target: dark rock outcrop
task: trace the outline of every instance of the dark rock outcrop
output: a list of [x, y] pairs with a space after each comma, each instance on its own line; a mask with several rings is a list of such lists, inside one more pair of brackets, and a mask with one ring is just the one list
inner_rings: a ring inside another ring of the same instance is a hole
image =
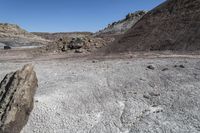
[[33, 70], [33, 66], [31, 65], [25, 65], [22, 70], [18, 70], [18, 71], [7, 74], [0, 84], [0, 133], [19, 133], [28, 120], [29, 115], [33, 108], [33, 97], [35, 93], [37, 86], [37, 79], [36, 74]]
[[163, 50], [186, 51], [191, 51], [200, 50], [200, 0], [168, 0], [162, 4], [154, 9], [150, 11], [137, 23], [127, 32], [121, 38], [117, 40], [106, 49], [106, 53], [113, 53], [139, 51], [148, 51], [157, 50], [161, 51]]

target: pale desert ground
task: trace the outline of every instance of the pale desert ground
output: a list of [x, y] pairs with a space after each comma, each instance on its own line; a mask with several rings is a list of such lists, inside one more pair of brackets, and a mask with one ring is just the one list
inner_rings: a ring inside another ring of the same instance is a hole
[[[0, 80], [9, 72], [19, 69], [25, 64], [30, 63], [34, 64], [38, 79], [39, 85], [35, 97], [34, 108], [30, 116], [27, 124], [20, 133], [154, 133], [158, 132], [167, 133], [196, 133], [200, 132], [200, 81], [200, 58], [197, 56], [190, 56], [190, 58], [182, 56], [170, 57], [161, 57], [159, 58], [148, 58], [144, 57], [138, 58], [126, 58], [90, 59], [86, 58], [60, 59], [51, 59], [32, 60], [28, 59], [24, 60], [0, 60]], [[152, 68], [147, 68], [150, 64]]]

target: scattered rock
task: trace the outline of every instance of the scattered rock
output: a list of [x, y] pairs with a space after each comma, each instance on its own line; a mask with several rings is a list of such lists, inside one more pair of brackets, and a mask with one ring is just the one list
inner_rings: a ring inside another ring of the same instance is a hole
[[147, 81], [145, 79], [141, 78], [139, 79], [142, 81]]
[[62, 52], [64, 52], [68, 50], [68, 46], [66, 45], [64, 45], [61, 49]]
[[89, 49], [87, 49], [87, 52], [93, 52]]
[[154, 97], [160, 96], [160, 94], [155, 92], [150, 92], [149, 95], [152, 96], [156, 96]]
[[150, 96], [149, 95], [145, 95], [144, 93], [143, 97], [146, 99], [150, 99]]
[[183, 65], [174, 65], [175, 68], [179, 67], [180, 68], [185, 68], [185, 66]]
[[60, 37], [59, 41], [63, 41], [62, 37], [61, 39]]
[[158, 105], [154, 104], [153, 103], [152, 107], [158, 107]]
[[170, 69], [167, 68], [163, 68], [162, 71], [166, 71]]
[[183, 65], [179, 65], [180, 68], [185, 68], [185, 66]]
[[77, 49], [76, 48], [75, 53], [83, 53], [83, 50], [81, 49]]
[[34, 95], [37, 87], [37, 79], [36, 74], [33, 70], [33, 66], [31, 65], [26, 65], [20, 70], [7, 74], [0, 84], [0, 132], [3, 133], [20, 133], [21, 130], [26, 123], [27, 123], [29, 115], [33, 108]]
[[97, 63], [97, 60], [93, 60], [92, 63]]
[[152, 65], [147, 66], [148, 69], [154, 70], [156, 68]]

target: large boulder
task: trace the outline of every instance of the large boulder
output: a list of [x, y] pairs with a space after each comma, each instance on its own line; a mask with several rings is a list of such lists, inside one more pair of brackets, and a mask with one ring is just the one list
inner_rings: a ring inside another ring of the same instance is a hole
[[38, 86], [37, 81], [36, 73], [34, 72], [33, 67], [32, 65], [26, 65], [20, 70], [7, 74], [0, 84], [0, 133], [20, 133], [20, 132], [23, 127], [27, 122], [29, 115], [33, 108], [34, 96], [37, 86]]

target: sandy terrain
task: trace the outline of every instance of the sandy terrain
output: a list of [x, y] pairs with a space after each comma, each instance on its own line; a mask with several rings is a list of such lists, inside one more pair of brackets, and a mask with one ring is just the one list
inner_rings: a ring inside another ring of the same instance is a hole
[[[143, 132], [153, 133], [157, 132], [162, 133], [164, 132], [169, 133], [195, 133], [200, 132], [200, 87], [200, 58], [158, 58], [146, 59], [142, 58], [122, 59], [90, 60], [86, 58], [77, 59], [44, 60], [26, 61], [10, 61], [0, 60], [0, 80], [4, 77], [6, 73], [13, 71], [20, 68], [25, 64], [30, 63], [34, 64], [39, 81], [39, 87], [35, 99], [35, 106], [28, 122], [21, 133], [84, 133], [88, 132], [93, 133], [138, 133]], [[146, 67], [151, 64], [155, 69], [153, 70]]]

